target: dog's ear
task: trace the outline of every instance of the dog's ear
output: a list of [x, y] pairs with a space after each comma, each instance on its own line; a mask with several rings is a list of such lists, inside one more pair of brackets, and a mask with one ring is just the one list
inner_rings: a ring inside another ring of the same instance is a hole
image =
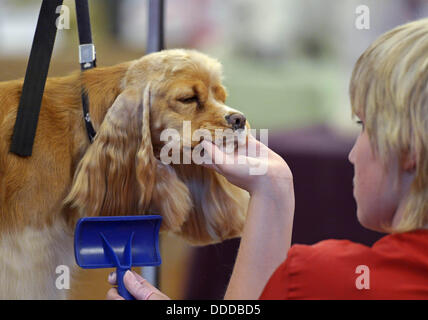
[[162, 215], [163, 219], [161, 227], [161, 231], [166, 231], [175, 233], [180, 232], [181, 229], [188, 217], [193, 205], [191, 195], [189, 189], [186, 185], [177, 175], [174, 169], [169, 165], [164, 164], [159, 160], [156, 159], [157, 163], [156, 174], [156, 183], [153, 190], [151, 207], [154, 213], [158, 212]]
[[180, 229], [182, 225], [187, 218], [189, 211], [192, 206], [189, 189], [186, 186], [177, 176], [174, 170], [169, 166], [164, 164], [154, 156], [151, 136], [149, 112], [152, 109], [150, 96], [147, 88], [144, 97], [144, 108], [142, 116], [142, 134], [141, 143], [137, 155], [137, 161], [136, 174], [140, 187], [140, 210], [143, 212], [150, 208], [150, 212], [161, 214], [163, 218], [161, 228], [162, 231], [170, 231], [174, 232]]
[[240, 236], [242, 231], [248, 206], [249, 198], [248, 192], [228, 182], [226, 178], [215, 172], [214, 170], [197, 165], [193, 164], [189, 165], [180, 165], [174, 166], [178, 176], [182, 179], [189, 189], [192, 197], [193, 207], [190, 211], [189, 216], [179, 232], [177, 234], [194, 244], [205, 244], [219, 242], [226, 239]]
[[93, 143], [89, 147], [78, 165], [70, 192], [64, 202], [72, 207], [78, 208], [80, 215], [91, 216], [104, 215], [130, 215], [139, 213], [147, 207], [154, 184], [156, 160], [153, 156], [149, 120], [149, 103], [150, 95], [148, 85], [143, 93], [140, 87], [127, 89], [120, 94], [109, 109], [98, 131]]

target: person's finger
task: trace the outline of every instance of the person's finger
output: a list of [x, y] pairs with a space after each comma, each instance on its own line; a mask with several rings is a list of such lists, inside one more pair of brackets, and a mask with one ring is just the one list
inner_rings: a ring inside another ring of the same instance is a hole
[[139, 280], [132, 271], [127, 271], [124, 276], [124, 282], [125, 286], [131, 295], [135, 297], [136, 299], [141, 300], [148, 300], [155, 292], [151, 286], [149, 286], [147, 281], [143, 279], [144, 280]]
[[124, 300], [124, 298], [119, 295], [117, 289], [115, 288], [111, 288], [107, 293], [106, 299], [109, 300]]
[[159, 289], [154, 286], [149, 282], [141, 276], [141, 275], [134, 271], [132, 271], [132, 272], [137, 280], [138, 281], [141, 283], [144, 283], [149, 289], [153, 291], [155, 295], [161, 295], [166, 297]]
[[267, 145], [266, 145], [262, 142], [259, 140], [249, 132], [247, 135], [247, 146], [251, 144], [256, 146], [256, 151], [259, 152], [260, 152], [260, 149], [269, 149]]
[[138, 281], [142, 282], [147, 280], [145, 279], [138, 273], [132, 270], [131, 271], [137, 280]]
[[117, 283], [117, 279], [116, 272], [112, 271], [114, 272], [111, 272], [108, 276], [108, 282], [112, 285], [116, 285]]
[[[163, 293], [149, 282], [141, 276], [141, 275], [134, 271], [132, 271], [132, 273], [139, 284], [140, 286], [144, 286], [148, 292], [152, 292], [151, 293], [148, 297], [147, 295], [147, 300], [170, 300], [170, 298]], [[125, 282], [125, 286], [127, 285]]]
[[[108, 282], [112, 285], [117, 285], [117, 275], [115, 270], [108, 275]], [[134, 275], [137, 279], [139, 281], [143, 281], [145, 280], [141, 275], [136, 272], [131, 270]]]

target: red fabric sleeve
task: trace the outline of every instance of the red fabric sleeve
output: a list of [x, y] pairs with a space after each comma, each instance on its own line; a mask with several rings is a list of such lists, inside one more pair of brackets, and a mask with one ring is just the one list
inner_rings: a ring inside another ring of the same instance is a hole
[[288, 252], [287, 257], [284, 261], [275, 271], [270, 278], [263, 291], [259, 299], [262, 300], [281, 300], [288, 299], [288, 292], [290, 284], [290, 273], [292, 269], [293, 260], [294, 252], [296, 252], [296, 246], [292, 246]]

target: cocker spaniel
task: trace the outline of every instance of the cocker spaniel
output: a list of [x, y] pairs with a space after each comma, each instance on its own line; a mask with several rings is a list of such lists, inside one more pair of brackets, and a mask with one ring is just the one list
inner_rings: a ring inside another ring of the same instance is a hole
[[[221, 81], [222, 70], [219, 62], [196, 51], [178, 49], [149, 54], [137, 60], [110, 67], [98, 68], [64, 77], [47, 79], [32, 156], [23, 159], [9, 152], [23, 80], [0, 82], [0, 299], [66, 298], [64, 292], [55, 287], [56, 268], [61, 265], [74, 266], [72, 236], [77, 219], [84, 216], [159, 214], [163, 216], [162, 230], [172, 232], [195, 244], [205, 244], [239, 236], [243, 227], [249, 196], [247, 192], [231, 184], [222, 176], [212, 170], [194, 163], [164, 163], [161, 158], [162, 151], [168, 142], [161, 135], [167, 129], [172, 129], [184, 136], [183, 122], [188, 122], [192, 134], [197, 129], [206, 129], [214, 135], [217, 129], [244, 129], [249, 123], [240, 112], [225, 105], [226, 93]], [[87, 137], [81, 109], [81, 87], [86, 90], [90, 103], [90, 114], [97, 134], [92, 145]], [[186, 146], [192, 150], [199, 141], [192, 141]], [[182, 147], [186, 147], [184, 140], [180, 140]]]

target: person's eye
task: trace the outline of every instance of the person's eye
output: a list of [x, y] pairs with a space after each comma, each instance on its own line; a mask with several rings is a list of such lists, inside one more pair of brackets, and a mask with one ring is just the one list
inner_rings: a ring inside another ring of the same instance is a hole
[[363, 121], [359, 120], [358, 120], [355, 122], [363, 128], [361, 129], [364, 129], [364, 125]]

